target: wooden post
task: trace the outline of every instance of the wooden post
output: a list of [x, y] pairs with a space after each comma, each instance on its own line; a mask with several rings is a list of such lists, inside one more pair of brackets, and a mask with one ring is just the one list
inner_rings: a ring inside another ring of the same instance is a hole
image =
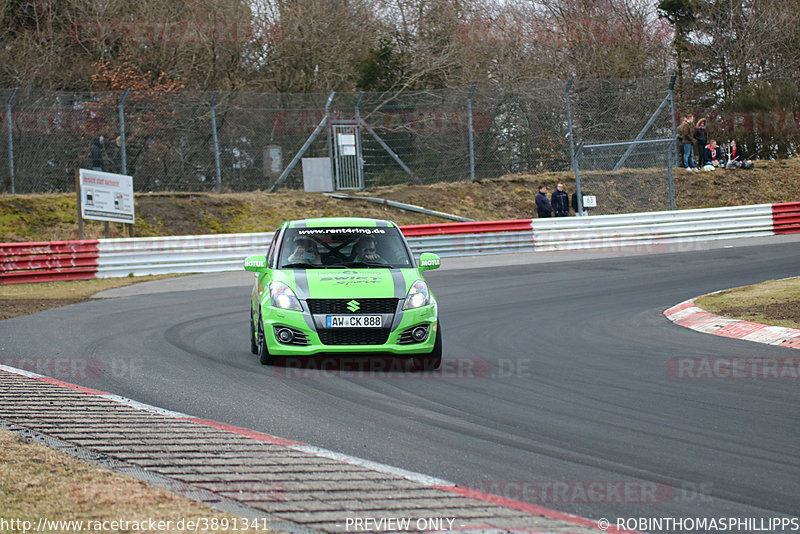
[[81, 197], [80, 176], [80, 172], [77, 168], [75, 172], [76, 188], [77, 210], [77, 216], [79, 235], [79, 239], [82, 240], [84, 239], [84, 228], [82, 216], [81, 203], [82, 205]]

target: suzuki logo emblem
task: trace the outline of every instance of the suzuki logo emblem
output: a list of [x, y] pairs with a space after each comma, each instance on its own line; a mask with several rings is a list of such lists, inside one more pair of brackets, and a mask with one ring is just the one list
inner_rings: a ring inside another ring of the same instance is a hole
[[352, 300], [347, 303], [347, 308], [353, 313], [354, 313], [360, 309], [360, 304], [357, 300]]

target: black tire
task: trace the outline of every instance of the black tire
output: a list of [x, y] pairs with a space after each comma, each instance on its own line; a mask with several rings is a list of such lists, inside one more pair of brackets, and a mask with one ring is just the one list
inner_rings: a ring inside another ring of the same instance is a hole
[[255, 326], [251, 309], [250, 316], [250, 322], [249, 320], [250, 327], [249, 332], [250, 330], [250, 349], [252, 354], [258, 354], [258, 344], [256, 334]]
[[258, 324], [257, 351], [261, 365], [273, 365], [275, 362], [275, 357], [269, 353], [264, 333], [263, 322], [259, 316]]
[[442, 361], [442, 353], [443, 349], [442, 344], [442, 339], [441, 322], [437, 326], [437, 331], [434, 346], [432, 352], [424, 355], [419, 355], [412, 358], [413, 371], [432, 371], [440, 368]]

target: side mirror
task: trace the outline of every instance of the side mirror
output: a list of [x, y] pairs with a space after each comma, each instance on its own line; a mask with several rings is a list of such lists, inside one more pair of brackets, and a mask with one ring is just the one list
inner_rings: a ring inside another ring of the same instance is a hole
[[264, 272], [267, 268], [267, 263], [265, 255], [254, 255], [246, 258], [243, 263], [244, 269], [248, 271], [259, 272]]
[[419, 268], [421, 271], [425, 270], [429, 270], [436, 269], [440, 267], [441, 261], [438, 255], [431, 253], [422, 253], [419, 259]]

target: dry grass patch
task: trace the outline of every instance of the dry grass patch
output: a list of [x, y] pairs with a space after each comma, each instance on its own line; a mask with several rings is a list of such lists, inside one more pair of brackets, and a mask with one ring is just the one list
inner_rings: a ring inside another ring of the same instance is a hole
[[800, 277], [783, 280], [773, 280], [751, 286], [733, 289], [700, 298], [695, 301], [698, 306], [710, 312], [727, 317], [755, 322], [763, 324], [800, 329]]
[[64, 281], [0, 285], [0, 320], [81, 302], [88, 300], [91, 296], [103, 290], [126, 286], [142, 282], [172, 277], [181, 275], [160, 275], [152, 276]]
[[[28, 442], [5, 430], [0, 430], [0, 516], [7, 521], [16, 520], [31, 521], [35, 527], [41, 517], [53, 521], [137, 521], [162, 520], [166, 521], [195, 520], [202, 518], [226, 518], [232, 522], [235, 516], [222, 514], [211, 508], [131, 478], [92, 466], [36, 443]], [[128, 528], [102, 532], [153, 532]], [[216, 529], [212, 531], [201, 529], [197, 532], [232, 532], [233, 530]]]

